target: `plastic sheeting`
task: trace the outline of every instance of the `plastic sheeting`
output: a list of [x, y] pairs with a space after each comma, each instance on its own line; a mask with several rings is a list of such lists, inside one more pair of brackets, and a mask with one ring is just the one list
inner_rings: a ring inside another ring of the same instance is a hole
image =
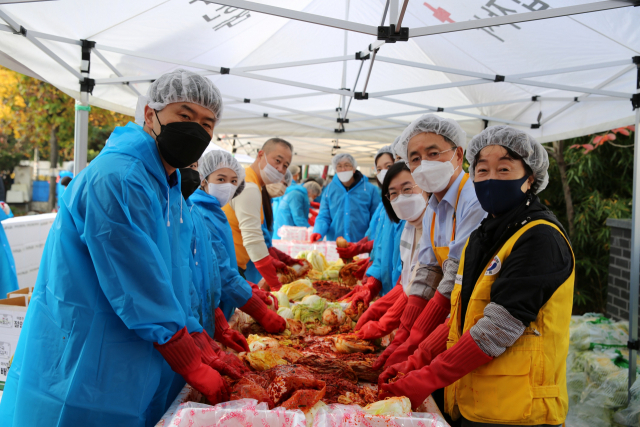
[[413, 413], [405, 417], [377, 416], [367, 414], [355, 405], [343, 405], [337, 404], [321, 407], [315, 414], [308, 417], [300, 410], [289, 411], [281, 407], [269, 411], [267, 403], [259, 403], [253, 399], [244, 399], [222, 403], [214, 406], [199, 403], [201, 395], [187, 385], [178, 396], [165, 415], [156, 425], [156, 427], [211, 427], [236, 426], [287, 427], [355, 427], [363, 425], [370, 427], [449, 427], [444, 419], [437, 413]]

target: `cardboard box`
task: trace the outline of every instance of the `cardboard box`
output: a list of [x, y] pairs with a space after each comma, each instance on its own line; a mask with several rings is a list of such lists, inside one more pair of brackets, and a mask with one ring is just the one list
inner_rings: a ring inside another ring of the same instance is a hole
[[7, 293], [7, 298], [9, 299], [17, 296], [30, 295], [32, 294], [33, 290], [33, 286], [29, 286], [31, 287], [27, 287], [19, 289], [18, 290]]
[[4, 385], [7, 377], [7, 373], [13, 358], [18, 341], [23, 325], [28, 305], [31, 295], [24, 294], [1, 300], [0, 301], [0, 390], [4, 390]]

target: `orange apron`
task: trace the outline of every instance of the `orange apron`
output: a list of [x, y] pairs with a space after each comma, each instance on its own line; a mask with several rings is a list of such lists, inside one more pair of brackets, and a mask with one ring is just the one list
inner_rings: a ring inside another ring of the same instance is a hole
[[[433, 250], [439, 265], [442, 268], [444, 261], [448, 258], [449, 252], [449, 246], [436, 247], [434, 243], [434, 234], [436, 218], [436, 212], [434, 212], [431, 223], [430, 235], [432, 248]], [[459, 185], [456, 201], [454, 208], [452, 230], [452, 235], [449, 243], [455, 240], [456, 222], [456, 216], [457, 206], [460, 196], [462, 190], [469, 177], [469, 174], [465, 173]]]

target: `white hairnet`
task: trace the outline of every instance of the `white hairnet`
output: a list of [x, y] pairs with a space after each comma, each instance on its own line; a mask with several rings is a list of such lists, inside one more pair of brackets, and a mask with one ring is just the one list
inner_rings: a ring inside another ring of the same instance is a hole
[[355, 169], [357, 167], [357, 163], [355, 159], [351, 154], [345, 153], [341, 153], [335, 155], [332, 160], [332, 164], [334, 169], [337, 169], [337, 164], [342, 161], [344, 160], [348, 160], [352, 165]]
[[198, 169], [201, 181], [205, 179], [212, 173], [223, 168], [228, 168], [236, 172], [238, 179], [238, 189], [235, 194], [234, 197], [241, 193], [245, 185], [245, 171], [238, 161], [234, 158], [232, 154], [222, 150], [214, 150], [208, 152], [201, 157], [198, 162]]
[[295, 175], [296, 174], [300, 173], [301, 170], [299, 166], [295, 165], [290, 165], [288, 169], [291, 173]]
[[395, 156], [392, 150], [392, 145], [386, 145], [388, 146], [384, 146], [378, 150], [374, 159], [374, 164], [378, 160], [380, 156], [387, 153], [391, 155], [391, 156], [395, 161]]
[[291, 185], [293, 178], [293, 176], [290, 170], [288, 169], [287, 168], [284, 178], [285, 184], [287, 187]]
[[217, 87], [207, 78], [193, 72], [182, 69], [178, 69], [163, 75], [152, 83], [145, 96], [140, 96], [136, 107], [135, 118], [135, 122], [140, 125], [144, 125], [144, 108], [146, 105], [158, 111], [162, 110], [169, 104], [177, 102], [187, 102], [199, 105], [213, 112], [216, 117], [216, 121], [220, 119], [222, 112], [222, 97]]
[[442, 136], [454, 143], [455, 145], [464, 149], [466, 145], [466, 133], [457, 122], [451, 119], [442, 118], [434, 114], [426, 114], [413, 121], [402, 133], [400, 136], [395, 149], [397, 154], [406, 162], [408, 162], [408, 144], [411, 138], [422, 133], [434, 133]]
[[504, 125], [490, 126], [484, 130], [473, 138], [470, 142], [466, 153], [466, 157], [470, 165], [469, 169], [470, 177], [473, 181], [475, 173], [475, 163], [476, 157], [481, 150], [490, 145], [498, 145], [508, 148], [523, 158], [523, 160], [531, 169], [537, 185], [536, 194], [542, 191], [548, 184], [549, 179], [548, 172], [549, 163], [547, 152], [544, 147], [526, 132]]
[[398, 144], [400, 140], [400, 136], [402, 135], [399, 135], [394, 141], [391, 145], [393, 155], [396, 156], [400, 156], [400, 155], [397, 150], [398, 150], [399, 146]]
[[307, 189], [309, 193], [317, 195], [316, 196], [316, 197], [320, 195], [322, 191], [322, 188], [320, 184], [314, 181], [309, 181], [304, 184], [305, 189]]

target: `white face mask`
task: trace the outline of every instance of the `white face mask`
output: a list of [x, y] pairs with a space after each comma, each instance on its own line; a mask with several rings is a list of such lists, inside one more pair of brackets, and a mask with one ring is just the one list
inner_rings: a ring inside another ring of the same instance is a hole
[[267, 191], [269, 195], [273, 198], [281, 197], [285, 192], [286, 190], [286, 186], [279, 182], [278, 183], [266, 185]]
[[455, 170], [451, 161], [455, 157], [456, 150], [450, 160], [446, 162], [422, 160], [421, 164], [411, 173], [417, 185], [424, 191], [428, 193], [436, 193], [444, 190], [447, 186], [451, 178], [454, 174]]
[[265, 159], [266, 165], [264, 168], [260, 169], [260, 173], [263, 181], [266, 184], [272, 184], [281, 182], [284, 178], [284, 174], [280, 172], [268, 162], [265, 155]]
[[387, 169], [383, 169], [377, 174], [377, 178], [380, 184], [382, 184], [386, 175], [388, 170]]
[[354, 173], [351, 169], [350, 171], [338, 172], [337, 174], [340, 181], [344, 183], [348, 182], [352, 177], [353, 177]]
[[208, 194], [216, 198], [220, 204], [221, 207], [223, 207], [231, 200], [235, 193], [238, 187], [232, 183], [216, 184], [208, 183], [207, 190]]
[[410, 221], [408, 222], [414, 221], [422, 215], [426, 208], [426, 202], [422, 194], [412, 194], [408, 196], [399, 195], [395, 200], [391, 202], [392, 207], [399, 219]]

